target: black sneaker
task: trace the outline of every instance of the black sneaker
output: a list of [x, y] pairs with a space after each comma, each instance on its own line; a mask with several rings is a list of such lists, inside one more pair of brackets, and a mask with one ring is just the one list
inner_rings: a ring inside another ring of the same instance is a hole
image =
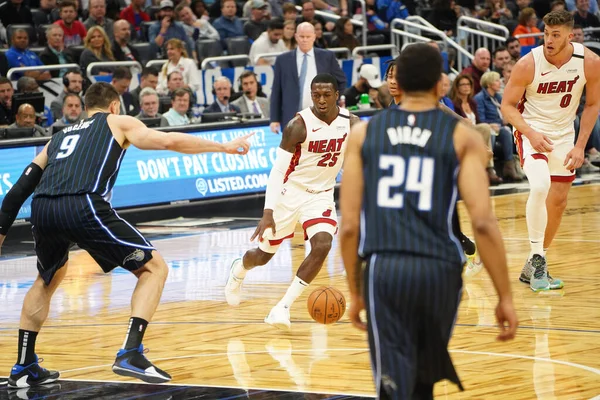
[[38, 359], [36, 354], [34, 363], [24, 366], [16, 364], [11, 370], [11, 374], [8, 380], [8, 388], [23, 388], [51, 383], [59, 379], [60, 373], [57, 371], [49, 371], [43, 368], [39, 365], [44, 359]]
[[112, 368], [113, 372], [119, 375], [137, 378], [148, 383], [162, 383], [170, 381], [171, 377], [169, 374], [155, 366], [144, 356], [144, 349], [142, 344], [139, 348], [126, 350], [124, 349], [119, 350], [114, 364]]

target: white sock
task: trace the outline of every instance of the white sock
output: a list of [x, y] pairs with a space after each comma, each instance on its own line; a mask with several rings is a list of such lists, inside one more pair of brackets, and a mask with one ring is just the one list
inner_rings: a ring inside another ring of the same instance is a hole
[[245, 277], [248, 271], [244, 268], [243, 263], [243, 257], [241, 261], [241, 262], [234, 265], [233, 272], [234, 277], [239, 278], [237, 279], [243, 280]]
[[526, 216], [529, 238], [531, 246], [530, 258], [535, 254], [543, 255], [543, 247], [544, 235], [547, 224], [547, 216], [546, 201], [550, 186], [550, 172], [546, 161], [542, 159], [534, 159], [528, 156], [523, 167], [528, 179], [530, 186], [530, 192], [526, 206]]
[[279, 301], [278, 306], [283, 306], [290, 309], [293, 303], [302, 293], [309, 284], [305, 282], [296, 275], [293, 281], [283, 298]]

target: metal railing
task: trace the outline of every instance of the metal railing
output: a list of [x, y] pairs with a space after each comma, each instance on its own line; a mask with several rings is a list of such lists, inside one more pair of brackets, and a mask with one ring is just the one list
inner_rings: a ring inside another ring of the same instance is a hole
[[40, 71], [58, 70], [65, 69], [69, 70], [70, 69], [75, 69], [80, 70], [80, 65], [73, 63], [68, 64], [61, 64], [42, 66], [21, 67], [17, 67], [9, 69], [7, 73], [7, 79], [11, 79], [13, 74], [21, 72]]
[[[458, 53], [456, 63], [458, 69], [462, 70], [463, 66], [467, 60], [471, 60], [475, 57], [463, 47], [450, 38], [442, 31], [434, 27], [426, 25], [421, 25], [414, 22], [397, 18], [390, 23], [392, 44], [396, 45], [397, 48], [400, 49], [400, 36], [408, 39], [405, 44], [411, 44], [418, 41], [423, 42], [427, 42], [432, 41], [432, 39], [413, 33], [407, 31], [407, 28], [414, 28], [434, 36], [438, 37], [443, 44], [446, 50], [450, 47], [455, 49]], [[395, 28], [399, 24], [405, 28], [403, 30], [395, 29]], [[412, 20], [420, 21], [416, 18]]]
[[344, 53], [346, 54], [346, 58], [350, 58], [351, 54], [351, 52], [349, 48], [345, 47], [336, 47], [332, 48], [328, 48], [327, 50], [335, 53]]
[[109, 62], [93, 62], [88, 65], [86, 69], [86, 75], [93, 84], [95, 81], [94, 75], [92, 73], [93, 68], [100, 67], [137, 67], [141, 73], [142, 69], [142, 65], [136, 61], [128, 61], [116, 62], [113, 61]]
[[146, 67], [159, 66], [162, 68], [163, 65], [169, 61], [166, 59], [159, 59], [157, 60], [151, 60], [146, 63]]
[[509, 30], [505, 26], [497, 24], [471, 17], [463, 16], [457, 20], [457, 38], [460, 45], [474, 53], [478, 48], [485, 47], [491, 52], [497, 47], [503, 45], [510, 34]]
[[396, 57], [398, 54], [398, 50], [396, 45], [392, 44], [380, 44], [382, 45], [377, 45], [359, 46], [355, 47], [352, 51], [352, 56], [353, 58], [357, 56], [360, 52], [365, 51], [389, 50], [391, 50], [392, 54], [392, 57]]
[[240, 60], [244, 59], [250, 61], [250, 59], [249, 55], [245, 54], [246, 55], [242, 54], [238, 55], [219, 56], [215, 57], [208, 57], [203, 60], [201, 64], [201, 69], [205, 69], [208, 64], [212, 62], [218, 62], [227, 61]]

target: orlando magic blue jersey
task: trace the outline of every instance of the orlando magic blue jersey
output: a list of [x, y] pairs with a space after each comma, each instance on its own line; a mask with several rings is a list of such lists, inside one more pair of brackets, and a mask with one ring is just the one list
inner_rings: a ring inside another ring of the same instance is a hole
[[114, 138], [107, 121], [108, 114], [98, 113], [91, 117], [66, 128], [54, 135], [48, 148], [48, 164], [36, 189], [34, 197], [45, 196], [56, 196], [90, 194], [97, 194], [104, 197], [111, 191], [117, 177], [120, 164], [125, 152]]
[[453, 236], [451, 222], [457, 198], [457, 177], [459, 163], [454, 149], [453, 136], [458, 119], [438, 109], [420, 112], [409, 112], [399, 109], [387, 109], [370, 119], [362, 151], [365, 184], [361, 222], [360, 253], [364, 258], [374, 253], [396, 253], [440, 259], [462, 267], [464, 257], [459, 241]]

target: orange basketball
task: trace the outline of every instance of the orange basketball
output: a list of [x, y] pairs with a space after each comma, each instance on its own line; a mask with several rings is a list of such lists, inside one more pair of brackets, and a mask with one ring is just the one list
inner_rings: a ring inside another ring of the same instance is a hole
[[315, 321], [322, 324], [331, 324], [337, 322], [344, 315], [346, 307], [346, 301], [344, 295], [338, 290], [332, 287], [319, 287], [312, 292], [309, 297], [307, 302], [308, 312]]

